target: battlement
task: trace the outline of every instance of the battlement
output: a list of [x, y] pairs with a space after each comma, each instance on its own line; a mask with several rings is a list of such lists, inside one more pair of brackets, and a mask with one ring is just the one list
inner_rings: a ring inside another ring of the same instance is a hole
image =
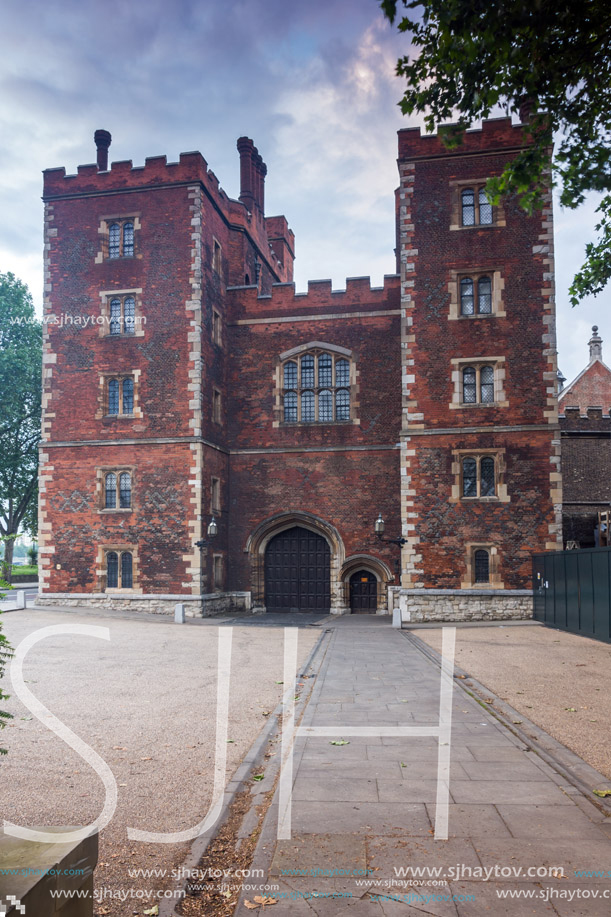
[[383, 287], [372, 287], [370, 277], [346, 278], [346, 290], [333, 290], [331, 279], [308, 281], [308, 291], [303, 293], [295, 293], [295, 283], [273, 283], [271, 295], [260, 295], [256, 286], [236, 286], [227, 288], [227, 295], [236, 318], [253, 317], [264, 317], [292, 313], [296, 315], [307, 313], [315, 314], [357, 311], [364, 306], [382, 311], [400, 309], [400, 275], [385, 275]]
[[580, 406], [563, 406], [559, 419], [562, 432], [595, 432], [608, 433], [611, 437], [611, 404], [604, 409], [600, 406], [590, 406], [586, 408], [586, 412], [582, 413]]
[[524, 124], [513, 124], [510, 117], [484, 120], [480, 129], [469, 130], [464, 134], [462, 144], [454, 149], [448, 149], [439, 134], [422, 134], [419, 127], [398, 130], [399, 146], [399, 160], [415, 160], [423, 158], [452, 157], [477, 153], [491, 153], [508, 149], [515, 149], [524, 146]]
[[43, 174], [44, 180], [43, 199], [48, 200], [58, 197], [107, 192], [194, 182], [201, 182], [209, 191], [226, 209], [230, 200], [219, 184], [218, 178], [209, 168], [206, 161], [200, 152], [180, 153], [179, 161], [168, 163], [165, 155], [146, 158], [144, 166], [133, 166], [132, 160], [114, 161], [108, 170], [99, 171], [96, 164], [79, 165], [76, 174], [67, 174], [64, 167], [44, 170]]

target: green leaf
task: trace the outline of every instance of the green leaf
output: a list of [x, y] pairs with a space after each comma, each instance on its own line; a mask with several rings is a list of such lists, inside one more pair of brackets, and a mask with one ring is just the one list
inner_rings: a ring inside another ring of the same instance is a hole
[[253, 775], [252, 779], [255, 781], [259, 782], [263, 780], [265, 775], [263, 774], [256, 774], [258, 775]]
[[603, 790], [595, 790], [593, 791], [594, 795], [595, 795], [602, 798], [609, 797], [611, 796], [611, 789], [605, 789]]
[[343, 740], [334, 740], [329, 743], [330, 744], [336, 746], [342, 746], [350, 744], [349, 741]]

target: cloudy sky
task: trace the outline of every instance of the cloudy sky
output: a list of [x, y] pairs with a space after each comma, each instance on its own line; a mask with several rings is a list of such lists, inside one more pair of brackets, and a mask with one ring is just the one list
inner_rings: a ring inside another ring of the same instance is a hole
[[[78, 164], [95, 161], [93, 131], [102, 127], [112, 132], [111, 160], [129, 159], [141, 166], [146, 156], [165, 154], [173, 162], [181, 151], [200, 150], [230, 196], [238, 197], [239, 168], [235, 140], [245, 134], [253, 138], [267, 164], [266, 207], [268, 214], [285, 213], [297, 237], [296, 271], [297, 290], [305, 289], [308, 279], [332, 278], [334, 287], [343, 288], [346, 276], [370, 275], [376, 284], [394, 270], [394, 189], [396, 185], [396, 130], [415, 124], [401, 117], [397, 105], [403, 86], [393, 71], [398, 54], [405, 51], [405, 38], [395, 35], [373, 0], [156, 0], [4, 0], [0, 14], [0, 271], [12, 271], [27, 282], [39, 307], [42, 293], [41, 170], [62, 165], [74, 173]], [[577, 212], [556, 211], [556, 237], [559, 364], [570, 380], [586, 365], [591, 325], [599, 324], [606, 360], [611, 364], [611, 290], [573, 310], [568, 303], [567, 289], [593, 231], [595, 202], [590, 200]]]

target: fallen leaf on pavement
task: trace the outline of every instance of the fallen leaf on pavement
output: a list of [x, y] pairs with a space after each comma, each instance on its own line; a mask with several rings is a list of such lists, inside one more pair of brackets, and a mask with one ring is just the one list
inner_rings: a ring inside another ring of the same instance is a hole
[[344, 740], [334, 740], [329, 743], [330, 744], [336, 746], [343, 746], [351, 743], [348, 742], [350, 741]]
[[603, 790], [594, 790], [594, 795], [598, 795], [597, 796], [602, 798], [611, 796], [611, 789], [607, 789]]
[[254, 901], [258, 904], [263, 906], [274, 905], [277, 903], [277, 899], [271, 897], [265, 896], [255, 896]]

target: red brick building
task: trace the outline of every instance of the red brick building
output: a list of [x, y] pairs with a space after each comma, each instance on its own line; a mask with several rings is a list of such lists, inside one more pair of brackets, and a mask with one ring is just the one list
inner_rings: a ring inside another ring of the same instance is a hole
[[559, 395], [559, 403], [562, 452], [563, 498], [563, 531], [564, 545], [568, 548], [587, 548], [599, 545], [599, 514], [611, 511], [611, 370], [603, 361], [602, 342], [595, 325], [589, 343], [589, 364]]
[[[488, 175], [498, 174], [522, 143], [522, 128], [500, 118], [467, 135], [460, 150], [449, 152], [438, 139], [410, 129], [399, 132], [396, 274], [385, 277], [384, 287], [372, 289], [368, 278], [348, 279], [345, 290], [333, 291], [329, 280], [309, 282], [307, 294], [296, 294], [292, 278], [295, 242], [284, 216], [264, 216], [265, 165], [250, 139], [239, 139], [241, 190], [239, 202], [227, 198], [200, 153], [181, 154], [178, 164], [157, 157], [134, 169], [130, 161], [106, 164], [110, 134], [97, 131], [98, 161], [66, 176], [64, 168], [45, 171], [46, 334], [44, 348], [44, 406], [40, 512], [42, 595], [47, 603], [83, 602], [165, 611], [184, 600], [192, 613], [248, 605], [269, 611], [314, 610], [383, 612], [401, 608], [402, 619], [510, 616], [530, 614], [530, 553], [559, 547], [561, 502], [556, 384], [551, 197], [542, 211], [528, 218], [511, 199], [491, 208], [482, 190]], [[381, 515], [388, 536], [406, 539], [401, 547], [375, 536], [374, 523]], [[218, 534], [206, 536], [213, 517]]]

